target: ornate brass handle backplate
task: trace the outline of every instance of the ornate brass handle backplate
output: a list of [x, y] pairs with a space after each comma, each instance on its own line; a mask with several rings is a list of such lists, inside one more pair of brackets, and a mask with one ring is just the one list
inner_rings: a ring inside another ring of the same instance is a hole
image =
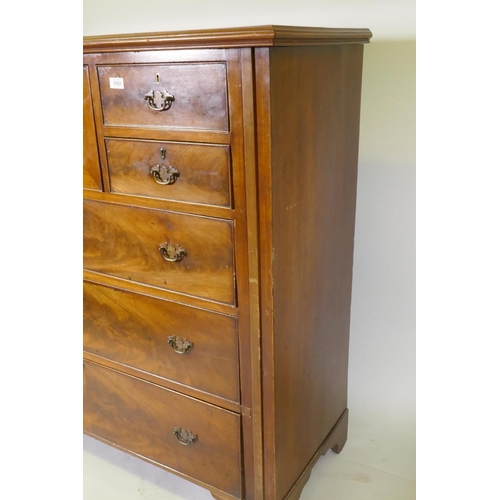
[[156, 111], [166, 111], [171, 107], [174, 100], [174, 96], [167, 91], [157, 90], [152, 90], [145, 94], [144, 98], [147, 102], [150, 108]]
[[170, 336], [167, 341], [174, 351], [179, 354], [186, 354], [193, 350], [194, 346], [189, 340], [185, 339], [175, 336]]
[[175, 427], [173, 431], [173, 433], [181, 444], [187, 446], [195, 444], [197, 442], [198, 438], [196, 435], [189, 431], [180, 427]]
[[177, 262], [182, 260], [187, 254], [186, 250], [181, 247], [181, 246], [166, 242], [159, 246], [159, 251], [165, 260], [172, 262]]
[[174, 168], [175, 167], [162, 165], [157, 164], [151, 168], [150, 172], [154, 179], [157, 183], [163, 185], [167, 185], [174, 184], [176, 180], [181, 174]]

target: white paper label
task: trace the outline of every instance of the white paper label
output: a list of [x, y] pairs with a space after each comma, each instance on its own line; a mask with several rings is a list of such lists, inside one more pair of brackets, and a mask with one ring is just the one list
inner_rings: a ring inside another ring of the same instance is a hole
[[113, 89], [124, 89], [124, 82], [123, 78], [115, 77], [111, 77], [109, 78], [110, 84], [110, 88]]

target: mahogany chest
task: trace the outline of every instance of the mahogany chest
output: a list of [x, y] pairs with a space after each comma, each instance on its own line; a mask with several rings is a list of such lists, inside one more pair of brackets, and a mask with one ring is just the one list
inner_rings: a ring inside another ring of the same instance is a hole
[[84, 432], [94, 437], [207, 488], [219, 500], [297, 500], [316, 460], [330, 448], [339, 453], [347, 438], [347, 372], [363, 44], [371, 38], [369, 30], [266, 26], [247, 28], [84, 38], [83, 84], [84, 92]]

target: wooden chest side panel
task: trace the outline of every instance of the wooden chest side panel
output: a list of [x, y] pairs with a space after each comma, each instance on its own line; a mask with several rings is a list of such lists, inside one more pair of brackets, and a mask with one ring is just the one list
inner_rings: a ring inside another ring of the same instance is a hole
[[274, 309], [274, 354], [275, 472], [274, 476], [276, 499], [282, 500], [310, 461], [347, 406], [348, 345], [352, 275], [362, 58], [361, 46], [270, 48], [270, 73], [272, 198], [272, 218]]

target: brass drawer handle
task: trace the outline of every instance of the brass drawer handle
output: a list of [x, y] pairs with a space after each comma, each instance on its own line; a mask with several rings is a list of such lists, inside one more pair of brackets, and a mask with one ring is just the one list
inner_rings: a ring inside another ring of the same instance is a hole
[[198, 439], [196, 435], [189, 431], [180, 427], [175, 427], [173, 431], [173, 433], [176, 437], [179, 442], [183, 445], [188, 446], [196, 443]]
[[179, 354], [186, 354], [193, 350], [194, 346], [189, 340], [185, 339], [175, 336], [170, 336], [167, 341], [174, 351]]
[[145, 94], [144, 98], [147, 102], [150, 108], [156, 111], [164, 111], [169, 110], [174, 100], [174, 96], [166, 91], [156, 90], [152, 90]]
[[174, 168], [175, 167], [162, 165], [157, 164], [151, 168], [150, 172], [156, 182], [161, 185], [167, 185], [174, 184], [177, 179], [180, 175], [179, 171]]
[[177, 262], [182, 260], [187, 254], [186, 250], [184, 250], [181, 246], [166, 242], [159, 246], [159, 251], [165, 260], [172, 262]]

